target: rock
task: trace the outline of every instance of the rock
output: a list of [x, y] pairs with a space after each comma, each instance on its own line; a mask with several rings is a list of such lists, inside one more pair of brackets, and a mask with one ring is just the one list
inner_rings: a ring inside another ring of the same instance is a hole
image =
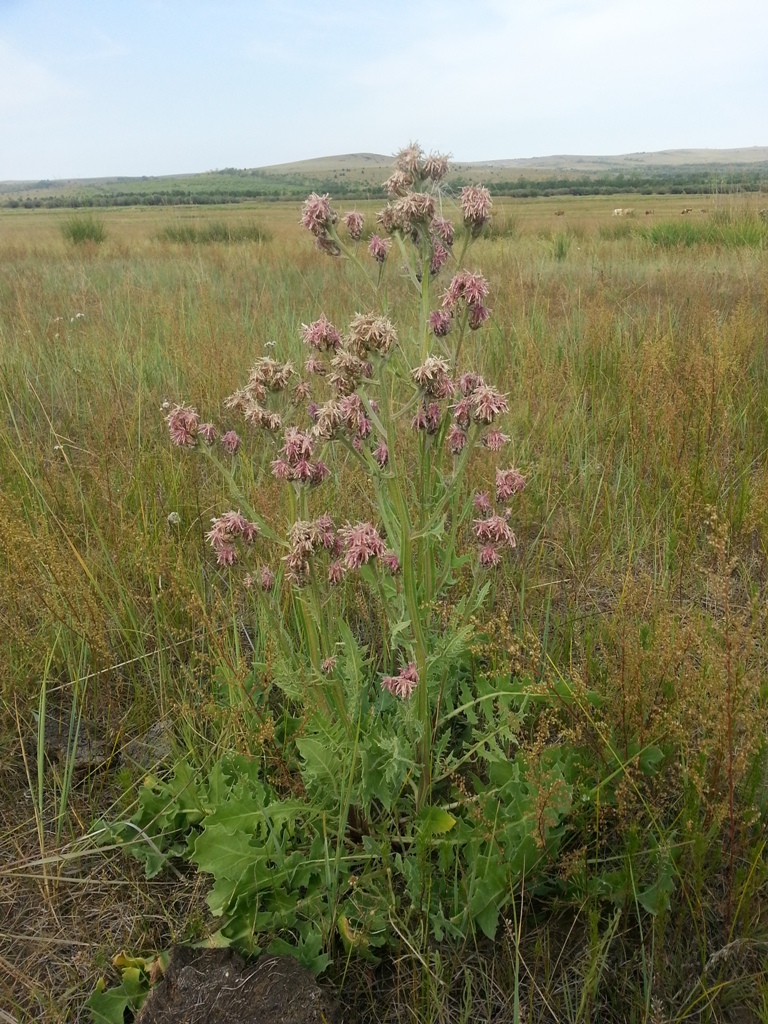
[[136, 1019], [136, 1024], [341, 1024], [341, 1018], [335, 1001], [319, 986], [310, 972], [291, 957], [264, 955], [248, 965], [231, 949], [194, 949], [176, 946], [172, 951], [164, 978], [152, 990]]
[[135, 764], [144, 770], [152, 770], [159, 764], [170, 760], [172, 756], [171, 729], [168, 721], [162, 720], [155, 723], [143, 734], [127, 742], [122, 749], [122, 755], [124, 759]]

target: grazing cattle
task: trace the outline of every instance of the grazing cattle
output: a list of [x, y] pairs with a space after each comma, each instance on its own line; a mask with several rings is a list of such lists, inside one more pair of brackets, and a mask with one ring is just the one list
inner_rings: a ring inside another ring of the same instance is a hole
[[613, 210], [613, 216], [619, 216], [617, 217], [623, 216], [624, 212], [623, 208], [618, 208]]
[[635, 217], [635, 208], [623, 208], [623, 216], [628, 217]]
[[564, 216], [565, 212], [566, 211], [560, 210], [556, 210], [555, 212], [555, 216], [559, 217]]
[[649, 216], [654, 214], [654, 210], [652, 209], [646, 209], [645, 212], [645, 216]]
[[682, 214], [683, 215], [687, 215], [692, 213], [694, 209], [687, 207], [689, 208], [683, 208], [681, 212]]

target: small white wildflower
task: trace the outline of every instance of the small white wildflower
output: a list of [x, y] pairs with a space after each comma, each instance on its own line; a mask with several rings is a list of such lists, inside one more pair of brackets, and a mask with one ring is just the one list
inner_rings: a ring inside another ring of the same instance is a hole
[[180, 524], [181, 520], [180, 513], [173, 511], [167, 515], [167, 520], [168, 524], [172, 526], [176, 526]]
[[170, 408], [170, 403], [167, 399], [161, 404], [160, 410], [164, 411]]

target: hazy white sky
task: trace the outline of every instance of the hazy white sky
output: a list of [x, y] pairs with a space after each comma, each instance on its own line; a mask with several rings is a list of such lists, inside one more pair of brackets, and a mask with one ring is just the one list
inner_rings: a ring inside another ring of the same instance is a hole
[[251, 167], [333, 154], [364, 151], [390, 153], [416, 138], [427, 148], [451, 152], [458, 161], [574, 153], [611, 154], [672, 148], [768, 145], [768, 0], [374, 0], [0, 0], [0, 180], [194, 172], [228, 166]]

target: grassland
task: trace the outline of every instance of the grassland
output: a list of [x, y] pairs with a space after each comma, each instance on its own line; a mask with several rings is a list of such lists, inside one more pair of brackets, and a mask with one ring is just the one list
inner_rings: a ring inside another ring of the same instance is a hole
[[[491, 283], [492, 318], [465, 356], [509, 395], [513, 457], [530, 478], [516, 517], [517, 559], [497, 582], [489, 615], [510, 659], [541, 683], [551, 670], [597, 702], [552, 709], [525, 740], [531, 752], [562, 742], [581, 743], [607, 773], [615, 755], [622, 781], [611, 803], [575, 820], [558, 872], [563, 889], [519, 894], [519, 913], [495, 948], [431, 949], [411, 935], [384, 971], [351, 966], [343, 990], [363, 1020], [768, 1021], [766, 818], [766, 612], [768, 551], [768, 249], [756, 199], [694, 196], [682, 231], [681, 198], [622, 196], [498, 201], [493, 228], [472, 255]], [[69, 211], [0, 210], [0, 717], [0, 1006], [20, 1022], [86, 1020], [81, 1004], [118, 949], [147, 952], [209, 933], [203, 877], [182, 872], [147, 881], [119, 852], [82, 843], [95, 818], [128, 813], [147, 767], [128, 744], [162, 721], [175, 758], [203, 767], [231, 748], [258, 756], [233, 691], [248, 674], [252, 606], [237, 577], [217, 570], [202, 540], [210, 518], [222, 510], [221, 480], [207, 465], [169, 450], [163, 404], [184, 401], [239, 429], [223, 400], [245, 380], [254, 358], [274, 350], [301, 363], [299, 327], [323, 312], [341, 324], [368, 302], [346, 265], [315, 252], [299, 227], [297, 203], [244, 204], [215, 212], [137, 208], [101, 212], [106, 240], [73, 246], [61, 236]], [[264, 511], [279, 500], [260, 455], [238, 469], [238, 483]], [[405, 285], [389, 265], [388, 313], [404, 334]], [[639, 901], [631, 871], [650, 857], [666, 866]], [[361, 487], [327, 501], [363, 512], [368, 498]], [[631, 749], [636, 742], [662, 757], [645, 774]], [[211, 220], [230, 226], [222, 244], [204, 243]], [[77, 758], [70, 740], [76, 730], [93, 741]], [[617, 223], [612, 208], [635, 205], [636, 216]], [[505, 996], [514, 989], [522, 1007], [511, 1009]]]

